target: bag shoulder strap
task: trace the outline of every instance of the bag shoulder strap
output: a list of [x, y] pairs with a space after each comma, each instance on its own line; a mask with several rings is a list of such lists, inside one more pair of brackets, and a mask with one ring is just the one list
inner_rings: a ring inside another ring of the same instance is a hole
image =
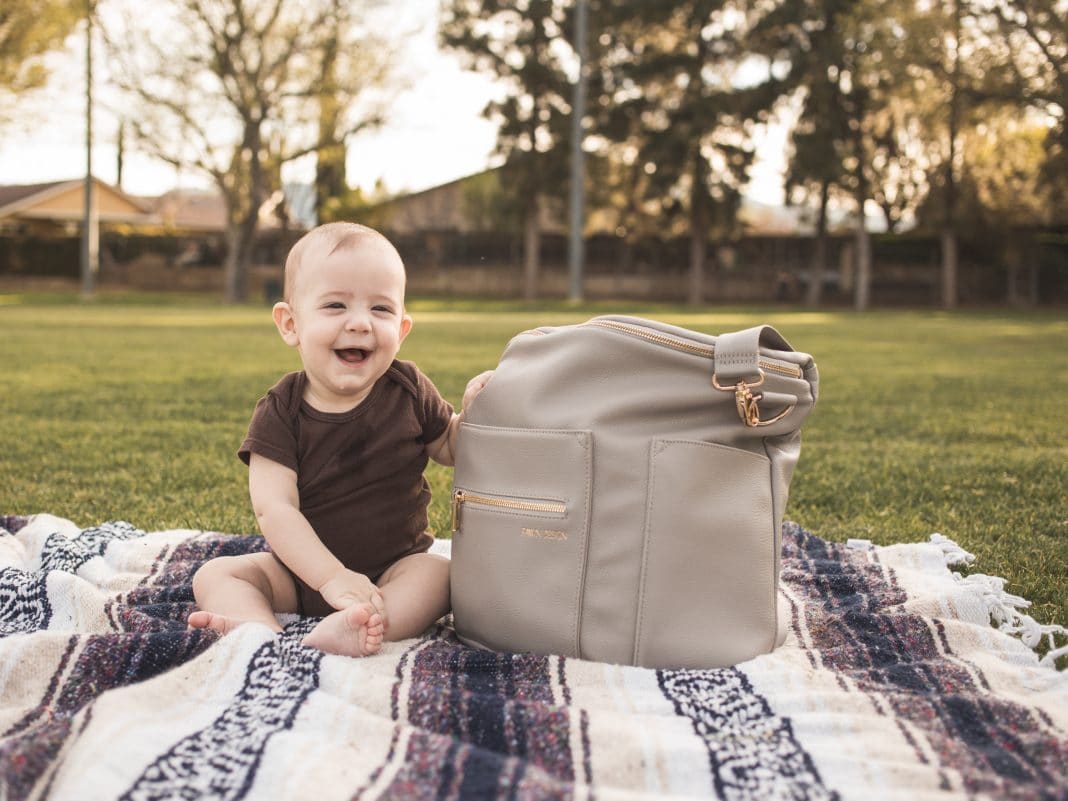
[[724, 386], [746, 379], [754, 380], [762, 374], [758, 364], [761, 346], [776, 350], [793, 351], [793, 347], [772, 326], [762, 325], [731, 333], [718, 335], [715, 342], [714, 353], [714, 377]]

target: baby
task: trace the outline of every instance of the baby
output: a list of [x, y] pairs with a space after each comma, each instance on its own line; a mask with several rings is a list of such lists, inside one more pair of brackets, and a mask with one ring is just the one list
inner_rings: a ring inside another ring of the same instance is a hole
[[[293, 246], [285, 264], [285, 300], [273, 306], [273, 320], [283, 340], [300, 353], [303, 370], [283, 377], [258, 403], [238, 455], [248, 464], [251, 504], [271, 552], [216, 558], [199, 568], [192, 583], [199, 610], [189, 615], [189, 625], [226, 633], [242, 622], [259, 621], [280, 632], [276, 611], [323, 617], [303, 643], [337, 655], [362, 656], [378, 652], [383, 641], [415, 637], [449, 610], [449, 560], [427, 552], [434, 538], [426, 531], [430, 489], [422, 474], [429, 458], [451, 467], [461, 418], [413, 363], [394, 359], [413, 322], [404, 307], [405, 272], [401, 257], [385, 237], [368, 227], [349, 223], [329, 223], [310, 231]], [[462, 401], [465, 409], [489, 379], [489, 371], [469, 381]]]

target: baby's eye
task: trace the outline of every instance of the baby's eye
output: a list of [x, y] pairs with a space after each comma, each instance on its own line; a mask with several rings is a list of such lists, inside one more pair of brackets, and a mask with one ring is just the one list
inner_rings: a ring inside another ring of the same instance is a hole
[[323, 308], [330, 309], [344, 309], [345, 307], [343, 303], [335, 301], [325, 304]]
[[380, 305], [374, 306], [372, 310], [376, 312], [381, 312], [389, 314], [393, 313], [392, 307]]

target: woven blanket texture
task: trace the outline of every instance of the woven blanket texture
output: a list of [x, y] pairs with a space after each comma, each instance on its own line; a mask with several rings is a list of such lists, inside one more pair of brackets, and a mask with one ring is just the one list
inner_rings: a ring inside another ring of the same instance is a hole
[[298, 644], [314, 622], [290, 616], [280, 636], [254, 623], [225, 636], [187, 629], [192, 573], [209, 557], [263, 550], [262, 538], [180, 530], [145, 533], [123, 522], [82, 529], [69, 520], [45, 515], [0, 518], [0, 799], [262, 799], [331, 801], [335, 799], [815, 799], [1068, 799], [1068, 675], [1042, 663], [1021, 639], [992, 627], [989, 584], [963, 580], [946, 565], [962, 553], [947, 541], [885, 547], [828, 543], [793, 524], [784, 526], [782, 591], [792, 611], [786, 645], [734, 668], [703, 671], [640, 669], [556, 657], [482, 652], [462, 645], [444, 623], [418, 639], [391, 644], [365, 660], [326, 655]]

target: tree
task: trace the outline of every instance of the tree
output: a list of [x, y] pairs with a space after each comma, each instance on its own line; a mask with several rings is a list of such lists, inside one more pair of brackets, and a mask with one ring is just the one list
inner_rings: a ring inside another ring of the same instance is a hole
[[827, 264], [830, 201], [835, 194], [840, 195], [845, 182], [842, 151], [846, 147], [847, 123], [842, 114], [843, 105], [838, 97], [838, 88], [835, 82], [827, 79], [828, 69], [833, 63], [822, 58], [816, 61], [826, 67], [816, 72], [815, 79], [804, 94], [802, 111], [790, 136], [791, 150], [784, 188], [789, 202], [816, 200], [816, 228], [815, 245], [809, 267], [809, 277], [805, 300], [807, 306], [815, 307], [821, 304]]
[[901, 20], [908, 20], [914, 4], [909, 0], [860, 0], [838, 19], [837, 32], [840, 37], [840, 64], [832, 72], [846, 130], [841, 151], [844, 185], [853, 196], [855, 209], [855, 269], [854, 308], [864, 311], [870, 305], [873, 270], [871, 240], [866, 218], [867, 201], [872, 199], [882, 208], [892, 229], [905, 212], [911, 210], [919, 200], [918, 179], [914, 164], [917, 154], [909, 148], [912, 135], [909, 126], [908, 106], [900, 101], [900, 88], [909, 81], [906, 48], [910, 33]]
[[511, 193], [521, 210], [524, 259], [524, 298], [533, 299], [539, 290], [541, 219], [547, 201], [561, 197], [561, 190], [567, 186], [567, 143], [571, 93], [567, 67], [575, 58], [564, 29], [570, 4], [567, 0], [523, 0], [515, 4], [496, 0], [449, 0], [444, 5], [440, 36], [441, 44], [458, 52], [470, 68], [498, 76], [506, 95], [487, 104], [483, 114], [499, 125], [496, 153], [512, 178]]
[[[247, 277], [262, 204], [280, 187], [281, 165], [345, 140], [349, 136], [382, 120], [380, 111], [358, 103], [362, 93], [383, 81], [382, 49], [360, 24], [352, 4], [331, 0], [169, 0], [161, 9], [170, 15], [168, 21], [131, 12], [107, 30], [111, 56], [118, 66], [118, 82], [135, 101], [140, 113], [131, 120], [131, 132], [139, 146], [165, 162], [202, 172], [212, 179], [226, 201], [228, 219], [225, 296], [230, 303], [244, 299], [247, 293]], [[324, 75], [331, 76], [328, 95], [322, 89]], [[321, 114], [326, 102], [338, 105]]]
[[786, 0], [769, 10], [757, 4], [752, 10], [753, 19], [745, 45], [751, 53], [767, 60], [768, 103], [798, 106], [797, 120], [790, 133], [790, 152], [784, 186], [788, 203], [816, 203], [816, 236], [805, 299], [808, 306], [818, 306], [821, 301], [826, 269], [828, 234], [828, 211], [832, 198], [843, 196], [847, 180], [844, 162], [851, 142], [848, 116], [839, 80], [844, 68], [844, 39], [839, 28], [851, 13], [858, 0]]
[[[347, 190], [346, 161], [347, 154], [344, 139], [338, 140], [338, 128], [345, 113], [339, 102], [338, 83], [339, 60], [342, 54], [338, 27], [328, 31], [322, 45], [321, 73], [319, 83], [319, 97], [318, 138], [320, 145], [316, 153], [316, 172], [315, 176], [316, 210], [320, 222], [324, 221], [323, 213], [333, 199], [343, 197]], [[335, 7], [340, 14], [340, 1], [335, 0]]]
[[[996, 16], [1010, 53], [1016, 76], [1015, 93], [1023, 105], [1039, 110], [1051, 121], [1045, 141], [1046, 157], [1042, 175], [1044, 184], [1051, 194], [1051, 200], [1061, 209], [1068, 207], [1068, 2], [1064, 0], [984, 0], [983, 7], [989, 15]], [[1068, 214], [1062, 212], [1062, 221], [1068, 220]]]
[[954, 305], [956, 292], [959, 185], [963, 168], [959, 139], [979, 118], [980, 107], [995, 98], [1003, 78], [988, 50], [988, 36], [979, 28], [968, 0], [954, 0], [950, 3], [917, 3], [910, 0], [832, 0], [810, 4], [804, 0], [788, 0], [754, 28], [779, 48], [763, 46], [763, 51], [778, 54], [791, 68], [783, 85], [803, 87], [805, 102], [794, 138], [795, 153], [787, 186], [826, 198], [819, 181], [825, 175], [830, 187], [850, 187], [857, 209], [857, 306], [867, 305], [868, 236], [861, 224], [864, 204], [870, 199], [881, 209], [891, 232], [915, 215], [922, 202], [929, 216], [933, 207], [926, 199], [934, 189], [941, 204], [936, 226], [943, 243], [944, 303]]
[[942, 306], [954, 308], [958, 301], [958, 241], [963, 230], [962, 205], [967, 199], [960, 189], [968, 173], [967, 153], [962, 147], [963, 138], [991, 112], [987, 107], [1002, 102], [1006, 77], [990, 36], [975, 13], [971, 0], [951, 0], [914, 11], [907, 23], [909, 34], [904, 56], [909, 80], [899, 91], [899, 101], [908, 105], [910, 116], [927, 144], [924, 182], [928, 190], [924, 223], [939, 233], [942, 258]]
[[662, 232], [681, 219], [690, 239], [688, 302], [695, 305], [704, 302], [709, 236], [727, 237], [733, 230], [753, 153], [745, 123], [749, 95], [733, 85], [739, 56], [729, 5], [721, 0], [689, 0], [670, 4], [620, 3], [610, 29], [601, 36], [602, 58], [600, 82], [601, 134], [618, 147], [616, 161], [630, 167], [619, 171], [622, 186], [634, 193], [635, 201], [628, 217], [655, 216]]
[[[1048, 128], [1043, 122], [1020, 115], [1019, 109], [1006, 107], [990, 111], [978, 122], [962, 129], [959, 146], [961, 169], [957, 182], [959, 198], [954, 216], [960, 230], [966, 233], [973, 246], [998, 255], [1007, 269], [1009, 302], [1022, 302], [1019, 292], [1020, 279], [1030, 271], [1031, 303], [1035, 302], [1037, 272], [1033, 259], [1028, 257], [1033, 248], [1024, 232], [1052, 221], [1051, 211], [1057, 207], [1050, 200], [1052, 189], [1043, 183], [1044, 149]], [[937, 186], [926, 198], [918, 213], [921, 222], [930, 220], [937, 224], [944, 216], [944, 197]]]
[[60, 0], [44, 3], [28, 0], [5, 0], [0, 6], [0, 102], [0, 123], [10, 122], [9, 111], [15, 108], [14, 98], [24, 93], [44, 86], [47, 81], [48, 73], [44, 60], [45, 55], [62, 47], [66, 39], [86, 13], [85, 3], [74, 0]]
[[350, 108], [353, 94], [353, 74], [359, 75], [361, 85], [372, 87], [390, 84], [394, 57], [386, 43], [361, 31], [359, 41], [353, 39], [351, 27], [352, 0], [331, 0], [338, 23], [325, 32], [321, 42], [322, 56], [319, 62], [320, 77], [317, 82], [318, 132], [315, 181], [316, 207], [320, 223], [330, 217], [329, 209], [344, 204], [351, 194], [347, 179], [347, 139], [351, 134]]
[[771, 7], [755, 4], [747, 45], [769, 61], [764, 96], [769, 104], [790, 96], [800, 96], [801, 110], [791, 137], [792, 149], [786, 184], [789, 199], [818, 197], [817, 243], [806, 300], [812, 304], [819, 303], [826, 257], [825, 242], [828, 203], [833, 195], [852, 196], [856, 209], [854, 306], [864, 310], [870, 302], [871, 248], [864, 209], [876, 182], [877, 150], [893, 140], [886, 124], [887, 116], [879, 117], [887, 74], [877, 67], [881, 55], [872, 57], [883, 26], [876, 0], [786, 0]]
[[1020, 117], [1014, 109], [1004, 109], [986, 116], [985, 120], [963, 132], [961, 148], [967, 168], [962, 179], [967, 191], [961, 194], [972, 201], [962, 209], [961, 217], [976, 231], [997, 231], [1012, 226], [1034, 226], [1054, 222], [1048, 215], [1053, 206], [1049, 198], [1049, 187], [1042, 187], [1043, 147], [1048, 131], [1047, 126]]

